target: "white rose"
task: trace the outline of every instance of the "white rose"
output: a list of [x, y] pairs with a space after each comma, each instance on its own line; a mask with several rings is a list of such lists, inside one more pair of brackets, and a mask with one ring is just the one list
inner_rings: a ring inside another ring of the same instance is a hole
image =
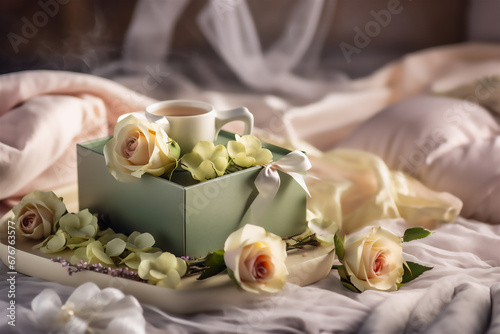
[[245, 290], [253, 293], [268, 292], [276, 292], [280, 291], [287, 281], [288, 272], [285, 263], [287, 254], [285, 242], [278, 236], [271, 233], [267, 233], [264, 228], [257, 226], [248, 224], [234, 232], [227, 238], [224, 248], [225, 252], [224, 257], [225, 264], [232, 274], [233, 278], [240, 287]]
[[350, 278], [352, 284], [361, 291], [370, 290], [393, 291], [398, 289], [397, 283], [401, 283], [404, 270], [403, 266], [404, 262], [402, 251], [402, 242], [401, 238], [390, 231], [382, 227], [374, 227], [368, 235], [357, 234], [349, 237], [344, 246], [344, 256], [343, 263]]
[[125, 182], [133, 182], [138, 180], [145, 172], [156, 176], [162, 175], [174, 169], [180, 154], [180, 149], [176, 142], [169, 138], [163, 129], [158, 125], [139, 118], [133, 115], [129, 115], [118, 122], [114, 129], [114, 137], [104, 146], [104, 154], [107, 166], [110, 172], [118, 181]]
[[31, 239], [38, 239], [45, 238], [52, 234], [54, 226], [66, 211], [66, 208], [63, 202], [52, 192], [44, 192], [36, 190], [24, 197], [20, 202], [20, 203], [13, 207], [13, 212], [15, 215], [14, 220], [17, 230], [24, 236]]

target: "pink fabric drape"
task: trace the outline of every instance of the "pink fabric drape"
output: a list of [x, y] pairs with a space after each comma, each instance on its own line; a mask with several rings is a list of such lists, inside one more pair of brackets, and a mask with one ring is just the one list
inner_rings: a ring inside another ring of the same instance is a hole
[[110, 127], [114, 125], [118, 116], [125, 113], [141, 110], [154, 100], [139, 94], [109, 80], [90, 75], [67, 72], [51, 71], [30, 71], [9, 74], [0, 76], [0, 161], [0, 199], [23, 194], [35, 189], [48, 189], [76, 181], [76, 143], [108, 135]]

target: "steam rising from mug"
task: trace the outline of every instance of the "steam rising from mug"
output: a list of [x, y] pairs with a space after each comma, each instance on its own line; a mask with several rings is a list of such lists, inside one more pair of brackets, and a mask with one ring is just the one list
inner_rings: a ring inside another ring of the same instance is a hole
[[233, 121], [241, 121], [245, 124], [244, 135], [251, 134], [253, 129], [254, 117], [247, 108], [243, 107], [230, 110], [218, 111], [211, 105], [205, 102], [189, 100], [169, 100], [155, 103], [146, 108], [146, 118], [150, 121], [155, 122], [161, 126], [172, 139], [176, 140], [181, 149], [181, 154], [189, 153], [199, 141], [214, 141], [222, 127], [226, 124]]

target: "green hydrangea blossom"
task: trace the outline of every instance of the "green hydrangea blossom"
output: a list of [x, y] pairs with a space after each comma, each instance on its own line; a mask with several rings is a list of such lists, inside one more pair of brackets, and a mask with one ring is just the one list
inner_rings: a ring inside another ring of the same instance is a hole
[[273, 157], [270, 150], [262, 148], [262, 143], [258, 138], [252, 135], [246, 135], [242, 137], [235, 135], [236, 141], [231, 141], [227, 144], [229, 156], [231, 157], [233, 162], [238, 166], [246, 168], [259, 165], [267, 164], [272, 162]]
[[35, 249], [39, 249], [41, 252], [46, 253], [56, 253], [61, 251], [65, 249], [66, 247], [67, 240], [66, 236], [64, 232], [60, 230], [58, 230], [55, 234], [48, 236], [45, 240], [38, 244], [32, 247]]
[[111, 259], [110, 255], [106, 253], [102, 244], [98, 241], [90, 242], [86, 247], [82, 247], [75, 250], [73, 255], [71, 258], [71, 263], [77, 263], [81, 260], [87, 263], [91, 264], [95, 264], [99, 263], [109, 265], [114, 265], [114, 261]]
[[67, 233], [69, 237], [84, 238], [93, 238], [96, 234], [98, 230], [97, 217], [90, 213], [88, 209], [85, 209], [75, 214], [73, 213], [69, 213], [61, 217], [59, 221], [59, 227], [62, 231]]
[[195, 146], [191, 152], [183, 156], [181, 160], [182, 168], [189, 171], [194, 179], [201, 181], [212, 179], [218, 176], [223, 176], [228, 164], [228, 155], [226, 147], [219, 145], [215, 146], [212, 142], [206, 141], [201, 141]]
[[187, 271], [187, 266], [186, 261], [176, 257], [173, 254], [165, 252], [154, 260], [149, 259], [141, 261], [138, 269], [138, 273], [141, 278], [147, 280], [148, 283], [169, 288], [175, 288], [180, 284], [181, 278]]
[[119, 264], [125, 264], [126, 266], [135, 270], [137, 270], [141, 262], [141, 261], [150, 260], [155, 260], [163, 253], [160, 251], [158, 251], [153, 253], [145, 252], [132, 252], [129, 254], [124, 258], [123, 258]]

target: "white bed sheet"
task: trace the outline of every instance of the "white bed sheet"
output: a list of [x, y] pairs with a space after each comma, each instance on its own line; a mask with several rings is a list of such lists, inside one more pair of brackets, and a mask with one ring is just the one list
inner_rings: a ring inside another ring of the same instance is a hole
[[[147, 333], [190, 333], [194, 332], [275, 333], [457, 333], [497, 333], [500, 329], [500, 225], [491, 225], [459, 217], [455, 222], [443, 224], [435, 229], [430, 237], [404, 244], [405, 259], [434, 267], [417, 279], [403, 286], [399, 291], [390, 293], [374, 291], [368, 291], [361, 294], [353, 293], [342, 287], [337, 273], [332, 271], [325, 279], [306, 287], [287, 284], [282, 292], [242, 307], [228, 305], [217, 312], [204, 313], [182, 316], [164, 312], [155, 307], [142, 304], [147, 325]], [[29, 333], [42, 333], [30, 322], [31, 300], [45, 288], [54, 289], [61, 297], [63, 304], [74, 288], [18, 274], [16, 281], [16, 303], [17, 327], [11, 327], [2, 320], [1, 333]], [[8, 286], [3, 283], [0, 289], [0, 316], [6, 320]], [[397, 233], [402, 233], [405, 227], [401, 219], [383, 222]], [[4, 273], [6, 268], [2, 263], [1, 269]]]

